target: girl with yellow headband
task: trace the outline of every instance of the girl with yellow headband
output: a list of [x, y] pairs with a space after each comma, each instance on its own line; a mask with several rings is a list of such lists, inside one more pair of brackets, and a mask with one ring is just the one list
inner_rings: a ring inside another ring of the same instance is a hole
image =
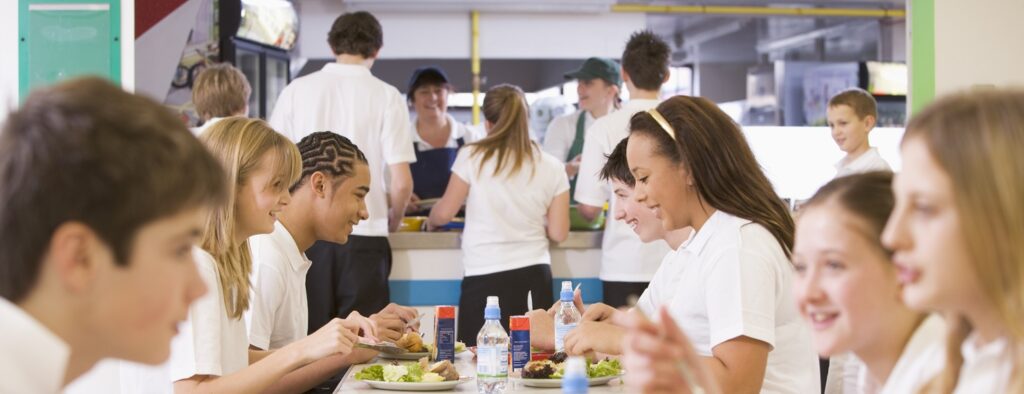
[[[738, 126], [712, 102], [702, 98], [677, 96], [663, 102], [655, 109], [632, 116], [627, 151], [629, 167], [637, 181], [633, 199], [653, 209], [667, 231], [691, 226], [696, 232], [681, 246], [673, 263], [680, 265], [674, 298], [662, 304], [657, 318], [679, 325], [695, 363], [707, 381], [704, 386], [719, 386], [723, 392], [804, 393], [820, 392], [818, 361], [809, 331], [799, 315], [790, 290], [794, 274], [789, 258], [793, 245], [794, 225], [792, 217], [761, 169]], [[674, 364], [649, 363], [649, 357], [635, 357], [629, 335], [623, 343], [624, 359], [638, 382], [666, 381], [644, 378], [644, 374], [666, 374], [658, 368], [676, 368]], [[610, 311], [601, 318], [623, 322], [624, 312]], [[663, 392], [678, 392], [686, 386], [660, 387]], [[641, 387], [642, 391], [660, 392], [658, 387]], [[665, 354], [679, 350], [665, 346]]]

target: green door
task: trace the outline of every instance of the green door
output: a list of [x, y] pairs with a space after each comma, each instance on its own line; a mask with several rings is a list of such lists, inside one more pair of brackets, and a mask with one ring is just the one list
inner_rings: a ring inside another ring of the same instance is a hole
[[105, 77], [119, 84], [121, 79], [120, 21], [119, 0], [19, 0], [19, 95], [23, 100], [32, 89], [77, 76], [94, 75]]

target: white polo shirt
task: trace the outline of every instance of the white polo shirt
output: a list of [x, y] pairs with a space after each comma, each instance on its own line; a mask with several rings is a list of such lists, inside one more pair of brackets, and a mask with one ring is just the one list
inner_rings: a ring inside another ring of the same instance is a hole
[[[578, 110], [572, 113], [556, 117], [549, 125], [543, 141], [543, 147], [544, 151], [554, 156], [563, 162], [567, 162], [570, 158], [567, 157], [576, 135], [576, 127], [581, 111], [584, 115], [584, 130], [587, 130], [596, 120], [589, 112]], [[586, 132], [583, 137], [586, 138]]]
[[[648, 110], [657, 106], [660, 100], [638, 100], [627, 101], [620, 109], [597, 120], [587, 131], [583, 149], [581, 163], [577, 179], [574, 199], [580, 203], [601, 208], [610, 199], [610, 208], [608, 212], [615, 212], [616, 202], [612, 197], [610, 183], [600, 179], [600, 172], [608, 156], [618, 143], [629, 135], [629, 120], [635, 113]], [[599, 278], [604, 281], [623, 282], [647, 282], [651, 281], [663, 258], [671, 250], [664, 242], [643, 243], [628, 225], [618, 220], [606, 220], [602, 243], [602, 258]]]
[[0, 296], [0, 376], [0, 393], [58, 393], [62, 391], [63, 382], [70, 354], [70, 348], [64, 341], [21, 308]]
[[409, 115], [403, 95], [394, 87], [373, 76], [366, 66], [329, 63], [321, 70], [294, 80], [282, 92], [270, 119], [271, 126], [295, 142], [314, 132], [321, 131], [331, 131], [347, 137], [353, 141], [367, 157], [372, 183], [366, 199], [369, 218], [354, 227], [352, 234], [364, 236], [386, 236], [388, 232], [388, 206], [387, 195], [388, 187], [384, 175], [386, 166], [394, 164], [416, 162], [412, 142]]
[[421, 138], [416, 127], [417, 117], [411, 118], [411, 127], [410, 129], [413, 142], [421, 151], [442, 148], [458, 148], [458, 138], [462, 138], [465, 145], [479, 140], [485, 138], [469, 128], [464, 124], [459, 122], [450, 115], [446, 115], [449, 126], [449, 138], [444, 146], [432, 146]]
[[679, 262], [683, 267], [676, 285], [678, 289], [670, 304], [671, 315], [687, 335], [700, 355], [711, 357], [713, 347], [742, 335], [771, 345], [761, 393], [812, 393], [821, 391], [818, 358], [812, 342], [811, 332], [798, 313], [791, 291], [792, 266], [782, 247], [765, 227], [718, 210], [679, 250]]
[[308, 308], [306, 288], [306, 275], [312, 263], [299, 249], [291, 234], [281, 222], [275, 222], [274, 231], [270, 234], [255, 235], [249, 239], [253, 260], [253, 270], [251, 280], [253, 290], [250, 307], [245, 316], [248, 329], [250, 344], [264, 350], [278, 349], [308, 335]]
[[679, 250], [670, 250], [663, 259], [649, 285], [644, 291], [637, 302], [636, 307], [647, 316], [656, 317], [657, 310], [664, 305], [668, 305], [678, 290], [677, 282], [684, 266], [683, 262], [678, 261]]
[[848, 365], [856, 370], [856, 390], [843, 392], [891, 394], [917, 393], [921, 387], [939, 373], [944, 366], [944, 342], [946, 327], [943, 319], [937, 315], [930, 315], [916, 328], [909, 341], [904, 347], [897, 362], [890, 373], [888, 378], [880, 389], [871, 379], [865, 364], [854, 355], [850, 355], [847, 361]]
[[539, 264], [550, 264], [549, 243], [546, 228], [547, 212], [554, 198], [569, 190], [568, 178], [559, 160], [544, 152], [534, 144], [534, 161], [525, 161], [517, 174], [509, 174], [508, 167], [499, 175], [493, 175], [495, 160], [491, 159], [480, 169], [482, 154], [473, 155], [474, 145], [459, 151], [451, 171], [470, 186], [466, 204], [466, 220], [462, 238], [463, 262], [466, 276], [478, 276], [517, 269]]
[[1014, 364], [1011, 349], [1006, 338], [1001, 338], [981, 346], [977, 344], [977, 334], [973, 333], [966, 338], [961, 347], [961, 352], [963, 360], [957, 385], [953, 393], [960, 394], [987, 393], [1007, 393], [1012, 376]]
[[892, 172], [891, 168], [885, 160], [881, 156], [876, 148], [870, 148], [870, 149], [849, 163], [845, 163], [845, 158], [834, 165], [837, 171], [836, 178], [854, 174], [875, 171], [887, 171]]
[[171, 382], [186, 379], [195, 375], [224, 376], [238, 371], [248, 366], [248, 353], [249, 343], [244, 320], [230, 318], [223, 302], [224, 298], [219, 283], [218, 269], [213, 256], [200, 248], [194, 247], [193, 254], [198, 270], [208, 289], [208, 293], [190, 305], [187, 321], [179, 326], [179, 333], [172, 342], [172, 351], [170, 361], [170, 374]]
[[222, 117], [213, 117], [207, 121], [201, 126], [193, 127], [189, 129], [194, 135], [199, 136], [203, 133], [209, 128], [224, 118]]

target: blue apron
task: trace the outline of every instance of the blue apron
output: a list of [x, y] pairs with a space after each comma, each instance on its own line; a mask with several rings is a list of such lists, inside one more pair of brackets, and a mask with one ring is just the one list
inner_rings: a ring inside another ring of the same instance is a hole
[[414, 193], [421, 199], [439, 198], [443, 196], [451, 176], [451, 168], [456, 158], [458, 151], [465, 143], [463, 138], [457, 138], [457, 148], [442, 148], [426, 150], [421, 150], [418, 143], [414, 145], [416, 160], [410, 167], [413, 179]]

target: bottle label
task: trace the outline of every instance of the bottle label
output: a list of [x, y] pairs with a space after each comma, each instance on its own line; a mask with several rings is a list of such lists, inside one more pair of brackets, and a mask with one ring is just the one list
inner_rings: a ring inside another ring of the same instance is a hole
[[508, 351], [507, 347], [501, 346], [483, 346], [477, 348], [477, 377], [494, 377], [503, 378], [508, 376]]
[[555, 329], [555, 348], [556, 352], [564, 351], [564, 341], [565, 337], [569, 332], [577, 327], [577, 323], [567, 324], [561, 324], [556, 322]]

